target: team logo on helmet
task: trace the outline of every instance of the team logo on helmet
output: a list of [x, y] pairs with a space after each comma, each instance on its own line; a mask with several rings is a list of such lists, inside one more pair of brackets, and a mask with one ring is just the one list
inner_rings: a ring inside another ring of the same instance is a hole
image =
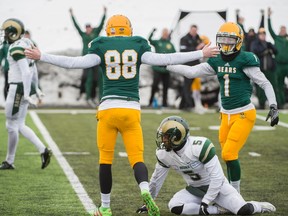
[[1, 33], [2, 40], [0, 41], [6, 41], [10, 44], [11, 44], [20, 39], [24, 33], [25, 29], [24, 30], [24, 25], [20, 20], [13, 18], [9, 18], [11, 19], [8, 19], [2, 24], [1, 31], [0, 35]]
[[189, 135], [189, 127], [187, 122], [182, 118], [178, 116], [172, 116], [165, 118], [161, 123], [157, 131], [156, 139], [156, 143], [159, 149], [167, 149], [165, 150], [170, 151], [173, 149], [179, 149], [184, 146]]

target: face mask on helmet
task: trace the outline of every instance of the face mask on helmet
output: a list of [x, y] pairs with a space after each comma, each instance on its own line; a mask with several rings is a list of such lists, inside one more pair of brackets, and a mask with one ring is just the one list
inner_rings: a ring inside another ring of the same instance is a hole
[[3, 43], [5, 41], [11, 44], [20, 39], [24, 33], [24, 27], [23, 23], [20, 20], [12, 18], [7, 20], [2, 24], [2, 26], [0, 35], [1, 37], [1, 43]]
[[166, 151], [170, 151], [173, 149], [175, 150], [180, 149], [184, 146], [186, 142], [189, 135], [189, 127], [186, 121], [180, 117], [176, 116], [172, 116], [165, 118], [161, 123], [157, 131], [156, 138], [156, 143], [159, 149], [165, 149]]
[[121, 15], [114, 15], [107, 21], [106, 30], [105, 28], [107, 36], [132, 36], [132, 28], [130, 20], [125, 16]]
[[225, 55], [229, 55], [234, 53], [240, 51], [244, 37], [244, 36], [243, 32], [240, 26], [234, 23], [230, 22], [223, 24], [220, 28], [216, 36], [216, 42], [221, 52]]

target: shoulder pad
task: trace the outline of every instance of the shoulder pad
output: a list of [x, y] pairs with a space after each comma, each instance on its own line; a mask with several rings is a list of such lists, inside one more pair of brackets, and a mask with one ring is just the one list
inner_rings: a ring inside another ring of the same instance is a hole
[[166, 168], [169, 168], [169, 165], [166, 165], [165, 158], [166, 154], [167, 154], [166, 150], [162, 149], [157, 149], [156, 152], [156, 156], [158, 163], [162, 166]]

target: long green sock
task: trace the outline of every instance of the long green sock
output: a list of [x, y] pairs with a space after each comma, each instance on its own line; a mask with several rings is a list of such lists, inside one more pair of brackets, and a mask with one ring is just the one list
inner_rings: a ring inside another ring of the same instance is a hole
[[228, 179], [231, 185], [240, 193], [240, 185], [241, 173], [241, 169], [240, 165], [239, 160], [235, 160], [231, 161], [228, 161], [226, 162], [227, 168]]
[[229, 182], [232, 181], [239, 181], [241, 178], [241, 169], [239, 160], [237, 159], [238, 160], [228, 161], [226, 162], [227, 168], [227, 173]]

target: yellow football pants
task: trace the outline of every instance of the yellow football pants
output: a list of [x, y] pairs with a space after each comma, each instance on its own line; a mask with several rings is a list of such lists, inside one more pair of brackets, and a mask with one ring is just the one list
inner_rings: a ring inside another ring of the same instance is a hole
[[238, 155], [240, 150], [241, 150], [245, 143], [255, 123], [256, 117], [256, 110], [252, 109], [238, 114], [227, 114], [221, 113], [221, 123], [219, 133], [219, 141], [221, 146], [222, 152], [222, 159], [225, 161], [229, 161], [238, 159]]
[[114, 156], [114, 150], [118, 133], [120, 131], [128, 157], [129, 162], [132, 168], [137, 162], [144, 162], [143, 155], [144, 147], [143, 142], [143, 138], [142, 129], [140, 124], [141, 120], [141, 115], [140, 110], [131, 109], [125, 108], [112, 108], [114, 109], [103, 110], [98, 112], [97, 117], [98, 121], [97, 130], [97, 143], [99, 151], [99, 164], [112, 164]]

